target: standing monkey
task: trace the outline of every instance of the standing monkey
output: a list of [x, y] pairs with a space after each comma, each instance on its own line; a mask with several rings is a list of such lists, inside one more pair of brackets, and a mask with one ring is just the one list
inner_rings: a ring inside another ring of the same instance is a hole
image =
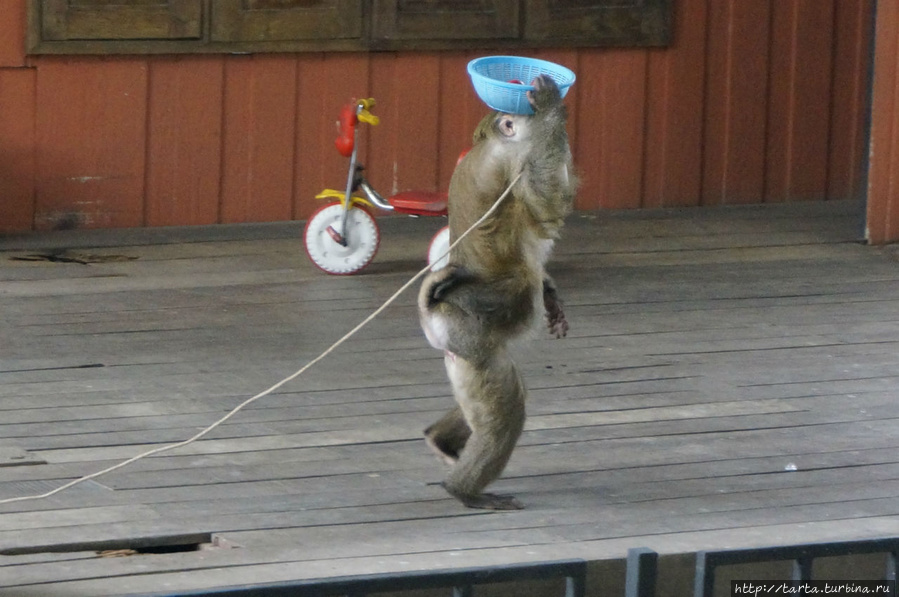
[[572, 204], [576, 185], [565, 126], [567, 115], [558, 87], [550, 77], [542, 75], [533, 80], [535, 90], [527, 93], [535, 115], [527, 116], [494, 112], [485, 117], [474, 132], [474, 145], [455, 170], [449, 188], [449, 221], [451, 238], [456, 239], [491, 207], [520, 172], [521, 176], [499, 209], [451, 252], [448, 265], [425, 278], [418, 298], [422, 328], [432, 346], [445, 351], [445, 363], [457, 406], [425, 431], [427, 444], [452, 467], [442, 486], [469, 508], [516, 509], [524, 507], [513, 497], [483, 493], [483, 489], [502, 473], [524, 427], [526, 390], [518, 370], [507, 350], [508, 342], [531, 328], [542, 300], [550, 332], [561, 338], [569, 328], [553, 283], [543, 268]]

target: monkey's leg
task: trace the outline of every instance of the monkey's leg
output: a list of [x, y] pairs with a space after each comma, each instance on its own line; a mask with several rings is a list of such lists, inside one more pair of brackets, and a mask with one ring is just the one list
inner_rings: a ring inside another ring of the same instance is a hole
[[432, 425], [425, 429], [424, 434], [427, 445], [443, 460], [448, 464], [455, 465], [471, 434], [471, 430], [461, 409], [457, 406]]
[[545, 277], [543, 283], [543, 299], [549, 332], [559, 338], [566, 337], [569, 326], [563, 308], [563, 304], [559, 297], [554, 283], [551, 278]]
[[443, 484], [446, 490], [468, 507], [475, 508], [504, 510], [524, 508], [514, 497], [483, 493], [485, 487], [501, 475], [510, 457], [524, 426], [526, 393], [518, 370], [503, 348], [484, 364], [476, 366], [458, 357], [448, 369], [456, 398], [472, 432], [464, 450]]

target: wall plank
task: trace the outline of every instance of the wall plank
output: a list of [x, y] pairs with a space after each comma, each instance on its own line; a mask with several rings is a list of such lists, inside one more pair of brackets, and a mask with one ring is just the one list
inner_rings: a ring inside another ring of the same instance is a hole
[[223, 223], [291, 220], [293, 208], [293, 191], [294, 137], [296, 110], [296, 81], [297, 66], [295, 57], [280, 55], [254, 55], [228, 60], [225, 64], [225, 78], [221, 201]]
[[577, 209], [618, 208], [640, 208], [643, 194], [644, 130], [646, 83], [648, 62], [646, 53], [623, 50], [605, 51], [583, 51], [579, 65], [581, 77], [576, 85], [578, 105], [582, 113], [578, 117], [578, 130], [572, 149], [581, 177], [581, 186], [576, 203]]
[[791, 200], [820, 200], [826, 197], [829, 127], [832, 105], [831, 101], [834, 30], [834, 0], [800, 0], [797, 13], [794, 73], [796, 83], [791, 156], [792, 154], [789, 196]]
[[870, 243], [878, 244], [899, 240], [899, 0], [881, 0], [878, 5], [877, 18], [870, 157], [870, 172], [867, 207], [867, 237]]
[[[307, 218], [320, 204], [313, 198], [323, 187], [344, 188], [347, 162], [334, 148], [339, 107], [357, 97], [376, 96], [381, 126], [363, 127], [359, 151], [370, 179], [383, 194], [406, 189], [446, 190], [459, 153], [470, 145], [473, 128], [488, 110], [473, 93], [465, 68], [468, 60], [491, 52], [344, 53], [255, 56], [155, 56], [140, 58], [26, 58], [22, 52], [25, 0], [9, 0], [0, 27], [0, 65], [12, 69], [0, 75], [0, 135], [19, 139], [13, 152], [0, 147], [0, 172], [9, 172], [2, 211], [5, 229], [194, 224]], [[674, 43], [670, 49], [543, 49], [529, 54], [568, 65], [579, 77], [566, 102], [570, 109], [569, 134], [582, 182], [577, 201], [578, 209], [661, 207], [862, 197], [865, 189], [867, 56], [873, 0], [679, 0], [676, 4]], [[34, 121], [34, 167], [29, 175], [27, 140], [29, 121]], [[29, 78], [33, 79], [33, 103], [25, 106]], [[886, 12], [896, 0], [883, 0]]]
[[795, 63], [794, 52], [797, 15], [799, 0], [785, 0], [781, 2], [775, 1], [772, 6], [770, 67], [771, 71], [769, 77], [766, 149], [766, 185], [764, 198], [768, 201], [784, 201], [789, 199], [790, 178], [792, 159], [792, 121], [796, 108], [794, 99], [795, 87]]
[[26, 0], [4, 0], [0, 14], [0, 67], [17, 67], [25, 65]]
[[783, 0], [773, 4], [770, 91], [769, 97], [766, 200], [775, 202], [826, 198], [826, 187], [831, 93], [831, 78], [833, 27], [833, 0]]
[[704, 133], [704, 161], [701, 203], [705, 205], [758, 202], [764, 195], [769, 42], [770, 1], [745, 2], [740, 0], [726, 0], [709, 4], [709, 15]]
[[642, 207], [697, 206], [701, 194], [703, 149], [703, 121], [707, 17], [706, 0], [681, 0], [675, 4], [675, 20], [682, 22], [689, 20], [693, 26], [679, 29], [671, 47], [664, 51], [653, 50], [649, 52], [649, 65], [646, 116], [644, 181], [645, 185]]
[[868, 66], [871, 54], [871, 34], [873, 5], [869, 2], [853, 2], [841, 1], [836, 3], [836, 12], [832, 96], [833, 109], [831, 115], [827, 183], [827, 197], [835, 199], [849, 198], [860, 199], [864, 196], [865, 182], [865, 162], [867, 150], [868, 130], [867, 116], [869, 87]]
[[440, 64], [437, 54], [382, 53], [371, 56], [371, 93], [378, 101], [376, 109], [383, 121], [378, 127], [364, 127], [371, 144], [366, 164], [370, 167], [372, 184], [384, 195], [409, 190], [438, 191], [440, 98], [439, 93]]
[[[296, 131], [296, 161], [294, 165], [294, 217], [302, 219], [307, 217], [324, 203], [313, 198], [325, 187], [343, 190], [346, 183], [348, 161], [339, 154], [334, 145], [337, 134], [336, 124], [341, 107], [352, 99], [370, 95], [370, 72], [368, 55], [344, 54], [308, 54], [298, 56], [298, 69]], [[365, 131], [360, 138], [359, 155], [364, 158], [368, 155], [369, 131]]]
[[35, 209], [35, 69], [0, 69], [0, 118], [0, 233], [32, 229]]
[[223, 82], [223, 58], [215, 56], [169, 58], [151, 62], [148, 116], [149, 121], [146, 204], [146, 225], [155, 226], [210, 224], [220, 222], [220, 171]]
[[443, 190], [447, 189], [460, 154], [471, 147], [472, 133], [489, 109], [474, 93], [467, 70], [467, 63], [481, 54], [473, 53], [441, 53], [438, 97], [439, 115], [438, 130], [439, 142], [438, 189]]
[[147, 92], [147, 62], [137, 58], [41, 58], [35, 60], [37, 71], [36, 114], [36, 194], [35, 229], [54, 229], [80, 226], [89, 227], [129, 227], [143, 225]]

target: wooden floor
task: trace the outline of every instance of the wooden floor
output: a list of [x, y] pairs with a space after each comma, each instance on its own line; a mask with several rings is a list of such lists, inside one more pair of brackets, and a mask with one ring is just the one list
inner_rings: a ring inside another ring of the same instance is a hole
[[[493, 513], [463, 509], [436, 485], [444, 471], [420, 438], [421, 430], [451, 406], [440, 353], [428, 347], [419, 329], [411, 291], [345, 346], [300, 378], [255, 403], [196, 444], [139, 462], [48, 498], [0, 505], [0, 596], [28, 597], [130, 595], [369, 573], [579, 558], [620, 561], [629, 547], [646, 546], [667, 554], [719, 548], [899, 535], [899, 252], [860, 245], [859, 205], [839, 204], [582, 215], [572, 218], [551, 268], [566, 302], [571, 331], [566, 340], [536, 337], [516, 350], [530, 393], [528, 427], [496, 492], [514, 494], [528, 506], [523, 512]], [[309, 265], [293, 225], [77, 233], [0, 239], [0, 499], [41, 493], [153, 447], [186, 439], [244, 400], [292, 373], [360, 321], [421, 267], [430, 235], [442, 221], [394, 219], [384, 222], [380, 254], [363, 275], [330, 277]], [[146, 546], [209, 543], [202, 551], [147, 554]], [[73, 257], [90, 264], [23, 260], [38, 254]], [[124, 557], [100, 557], [97, 551], [135, 549]]]

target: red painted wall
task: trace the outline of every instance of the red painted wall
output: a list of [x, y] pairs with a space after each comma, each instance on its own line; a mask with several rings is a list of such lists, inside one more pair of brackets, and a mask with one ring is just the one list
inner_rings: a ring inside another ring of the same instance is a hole
[[[333, 147], [338, 108], [352, 97], [375, 96], [382, 125], [366, 129], [361, 151], [370, 179], [380, 191], [446, 188], [459, 152], [468, 145], [472, 129], [485, 111], [469, 86], [464, 64], [480, 52], [112, 57], [28, 57], [24, 56], [25, 0], [4, 0], [0, 31], [0, 232], [38, 230], [74, 224], [89, 227], [153, 226], [303, 219], [315, 209], [314, 195], [323, 187], [343, 187], [346, 164]], [[857, 198], [865, 191], [865, 103], [871, 0], [676, 0], [674, 45], [667, 49], [544, 50], [533, 55], [565, 64], [577, 72], [578, 81], [569, 94], [571, 143], [584, 181], [577, 201], [580, 209], [658, 207]]]
[[899, 241], [899, 0], [880, 0], [877, 12], [876, 44], [871, 133], [869, 190], [867, 222], [867, 233], [869, 241], [876, 244]]

